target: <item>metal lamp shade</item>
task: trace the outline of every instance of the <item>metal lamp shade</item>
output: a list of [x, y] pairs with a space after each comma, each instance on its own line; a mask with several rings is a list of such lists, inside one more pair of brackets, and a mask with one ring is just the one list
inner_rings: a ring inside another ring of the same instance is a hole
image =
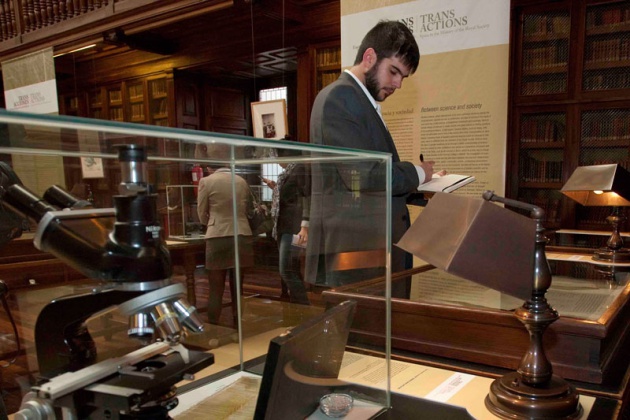
[[602, 165], [583, 166], [576, 168], [572, 175], [562, 188], [561, 192], [572, 199], [585, 206], [630, 206], [630, 173], [618, 164], [606, 164]]
[[484, 200], [443, 193], [436, 193], [417, 219], [396, 245], [442, 270], [524, 300], [531, 299], [534, 275], [534, 256], [536, 237], [536, 224], [534, 220]]

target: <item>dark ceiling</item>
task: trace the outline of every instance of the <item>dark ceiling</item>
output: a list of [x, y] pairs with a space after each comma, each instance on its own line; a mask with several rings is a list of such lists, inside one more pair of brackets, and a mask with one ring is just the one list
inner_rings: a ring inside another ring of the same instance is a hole
[[[59, 57], [57, 67], [74, 69], [98, 60], [99, 68], [94, 69], [94, 77], [104, 78], [106, 73], [113, 76], [115, 72], [122, 71], [121, 62], [140, 68], [146, 73], [149, 67], [165, 66], [189, 71], [209, 77], [253, 78], [278, 76], [297, 69], [298, 52], [311, 43], [339, 38], [339, 0], [258, 0], [253, 3], [243, 0], [235, 2], [232, 7], [183, 20], [157, 25], [147, 29], [121, 27], [103, 34], [103, 40], [95, 48]], [[108, 70], [107, 61], [117, 62], [116, 67]]]

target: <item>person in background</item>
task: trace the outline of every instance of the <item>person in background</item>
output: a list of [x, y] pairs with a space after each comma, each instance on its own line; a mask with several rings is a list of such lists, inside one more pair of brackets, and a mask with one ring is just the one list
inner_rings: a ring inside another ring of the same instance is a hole
[[[248, 184], [243, 178], [237, 175], [233, 176], [231, 171], [228, 167], [209, 168], [210, 175], [203, 177], [199, 183], [197, 212], [201, 223], [206, 226], [205, 237], [206, 244], [205, 267], [207, 271], [209, 286], [208, 309], [208, 323], [213, 324], [219, 324], [222, 307], [222, 300], [225, 288], [226, 274], [230, 275], [231, 297], [234, 303], [236, 298], [235, 275], [236, 263], [234, 241], [234, 229], [236, 224], [239, 233], [238, 240], [241, 284], [244, 280], [244, 269], [254, 265], [252, 232], [248, 220], [248, 215], [252, 210], [251, 192]], [[237, 222], [233, 221], [233, 197], [236, 202], [237, 208]], [[235, 183], [236, 198], [232, 192], [232, 182]]]
[[[418, 46], [411, 31], [399, 21], [380, 21], [363, 38], [353, 66], [342, 73], [338, 80], [324, 88], [317, 96], [313, 105], [310, 124], [310, 141], [316, 144], [391, 153], [392, 157], [391, 190], [391, 226], [392, 240], [395, 244], [410, 226], [409, 214], [406, 206], [412, 199], [420, 199], [417, 204], [427, 203], [416, 193], [420, 184], [430, 181], [433, 175], [434, 161], [425, 161], [417, 164], [401, 161], [392, 137], [382, 117], [380, 104], [402, 86], [403, 80], [413, 74], [418, 67], [420, 56]], [[385, 219], [382, 203], [384, 199], [376, 190], [384, 191], [384, 168], [369, 162], [364, 164], [321, 165], [316, 177], [316, 165], [313, 165], [313, 186], [310, 240], [314, 248], [307, 253], [307, 270], [311, 273], [326, 272], [326, 280], [321, 280], [321, 274], [307, 276], [309, 281], [320, 283], [325, 281], [328, 286], [336, 286], [361, 280], [368, 276], [356, 272], [334, 273], [332, 268], [341, 253], [347, 254], [343, 259], [362, 258], [353, 254], [364, 253], [370, 261], [369, 252], [374, 257], [383, 246], [378, 239], [386, 236], [380, 221]], [[405, 270], [412, 267], [411, 255], [392, 245], [391, 267], [393, 272]], [[392, 297], [409, 297], [409, 281], [392, 284]], [[316, 256], [319, 260], [309, 259], [309, 255]]]
[[[271, 214], [274, 221], [272, 235], [278, 244], [279, 254], [279, 270], [282, 281], [288, 290], [290, 303], [310, 305], [305, 285], [300, 275], [299, 253], [300, 248], [306, 245], [308, 238], [309, 215], [310, 209], [309, 201], [310, 187], [310, 181], [306, 164], [290, 163], [279, 163], [284, 170], [278, 177], [277, 181], [261, 178], [266, 185], [273, 189]], [[278, 157], [288, 157], [292, 150], [278, 149]]]

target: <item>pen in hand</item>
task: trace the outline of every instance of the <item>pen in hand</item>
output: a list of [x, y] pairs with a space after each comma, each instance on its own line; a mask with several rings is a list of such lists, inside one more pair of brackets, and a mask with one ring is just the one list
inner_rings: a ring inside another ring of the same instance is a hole
[[419, 157], [421, 163], [424, 162], [424, 158], [422, 152]]

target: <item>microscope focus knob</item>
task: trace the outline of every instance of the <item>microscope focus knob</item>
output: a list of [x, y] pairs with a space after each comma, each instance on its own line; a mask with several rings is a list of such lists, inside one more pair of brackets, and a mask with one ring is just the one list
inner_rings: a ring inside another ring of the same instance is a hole
[[49, 401], [38, 397], [34, 392], [29, 392], [24, 397], [19, 411], [14, 414], [14, 420], [52, 420], [56, 418], [55, 415], [54, 410]]

